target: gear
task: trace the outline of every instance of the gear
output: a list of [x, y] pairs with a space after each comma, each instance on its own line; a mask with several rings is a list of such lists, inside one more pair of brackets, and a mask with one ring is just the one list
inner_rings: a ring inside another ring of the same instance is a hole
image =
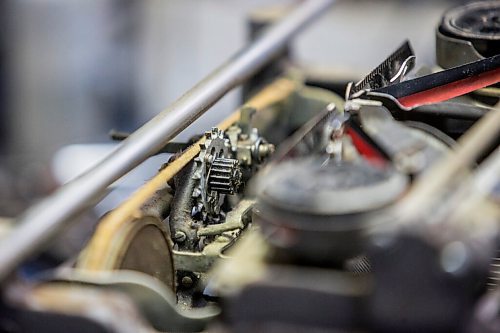
[[219, 193], [228, 194], [234, 194], [238, 188], [241, 182], [241, 172], [238, 166], [239, 162], [235, 159], [216, 158], [213, 162], [208, 174], [207, 183], [207, 187], [208, 191], [215, 191]]
[[192, 217], [200, 216], [203, 221], [218, 219], [220, 211], [220, 207], [224, 199], [224, 194], [208, 189], [208, 175], [214, 161], [219, 158], [226, 158], [230, 157], [229, 142], [224, 136], [223, 131], [215, 127], [210, 131], [205, 133], [206, 138], [205, 143], [200, 144], [200, 152], [197, 158], [195, 158], [196, 168], [192, 178], [197, 181], [197, 183], [191, 196], [197, 199], [192, 210]]

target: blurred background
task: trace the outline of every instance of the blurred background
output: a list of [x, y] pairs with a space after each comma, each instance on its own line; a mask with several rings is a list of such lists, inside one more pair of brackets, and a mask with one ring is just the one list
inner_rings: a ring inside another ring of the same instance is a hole
[[[1, 0], [0, 5], [0, 216], [15, 216], [40, 197], [46, 195], [83, 165], [95, 162], [114, 147], [108, 136], [109, 130], [133, 131], [173, 101], [245, 44], [248, 39], [247, 15], [253, 10], [264, 6], [293, 4], [295, 1], [275, 0], [84, 0]], [[417, 55], [417, 65], [434, 63], [434, 31], [444, 11], [458, 1], [344, 1], [337, 2], [330, 11], [297, 38], [292, 45], [293, 56], [296, 62], [322, 68], [329, 68], [354, 78], [360, 78], [374, 67], [406, 39], [410, 40]], [[237, 107], [241, 94], [237, 90], [227, 96], [210, 111], [189, 128], [180, 139], [202, 132], [224, 117]], [[142, 174], [135, 179], [140, 183], [145, 181], [149, 175]]]

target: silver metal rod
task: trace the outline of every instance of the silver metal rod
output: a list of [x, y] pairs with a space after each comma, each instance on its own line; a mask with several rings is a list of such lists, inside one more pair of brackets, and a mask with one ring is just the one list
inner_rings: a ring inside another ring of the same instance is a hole
[[18, 219], [18, 224], [10, 234], [0, 241], [0, 280], [2, 280], [29, 256], [38, 251], [79, 213], [85, 209], [89, 202], [97, 197], [111, 184], [156, 152], [208, 109], [229, 91], [240, 84], [258, 71], [275, 56], [293, 36], [320, 14], [324, 13], [335, 0], [310, 0], [304, 2], [280, 22], [272, 26], [258, 39], [247, 48], [238, 53], [227, 62], [218, 68], [172, 104], [122, 142], [116, 151], [86, 173], [62, 187], [53, 194], [31, 208]]

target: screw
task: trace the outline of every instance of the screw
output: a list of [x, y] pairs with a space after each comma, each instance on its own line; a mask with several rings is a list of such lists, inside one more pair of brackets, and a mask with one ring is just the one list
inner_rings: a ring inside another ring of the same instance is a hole
[[175, 241], [181, 243], [185, 241], [187, 237], [185, 233], [182, 231], [176, 231], [173, 238], [174, 240]]
[[260, 159], [263, 159], [269, 156], [274, 152], [275, 148], [274, 144], [264, 143], [260, 145], [259, 146], [259, 155]]
[[191, 277], [189, 276], [184, 276], [183, 278], [182, 276], [181, 282], [182, 286], [188, 288], [192, 286], [193, 285], [193, 281]]

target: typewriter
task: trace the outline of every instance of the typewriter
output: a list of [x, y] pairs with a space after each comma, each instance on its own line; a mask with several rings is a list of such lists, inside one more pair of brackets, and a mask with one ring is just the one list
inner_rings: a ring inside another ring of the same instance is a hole
[[[326, 72], [321, 75], [295, 64], [289, 41], [304, 27], [333, 5], [331, 0], [309, 0], [277, 17], [259, 16], [252, 17], [252, 42], [137, 131], [126, 135], [114, 132], [113, 137], [122, 141], [112, 155], [33, 206], [9, 224], [0, 241], [0, 277], [2, 281], [0, 328], [7, 332], [463, 332], [500, 332], [500, 269], [499, 248], [500, 198], [500, 106], [500, 1], [481, 1], [456, 6], [444, 12], [435, 29], [437, 68], [417, 68], [411, 40], [404, 40], [366, 76], [350, 83]], [[100, 218], [89, 239], [77, 256], [54, 268], [27, 276], [24, 268], [83, 213], [91, 210], [109, 191], [110, 186], [150, 156], [168, 156], [154, 166], [155, 175]], [[233, 88], [242, 85], [243, 102], [230, 116], [184, 143], [171, 140]]]

